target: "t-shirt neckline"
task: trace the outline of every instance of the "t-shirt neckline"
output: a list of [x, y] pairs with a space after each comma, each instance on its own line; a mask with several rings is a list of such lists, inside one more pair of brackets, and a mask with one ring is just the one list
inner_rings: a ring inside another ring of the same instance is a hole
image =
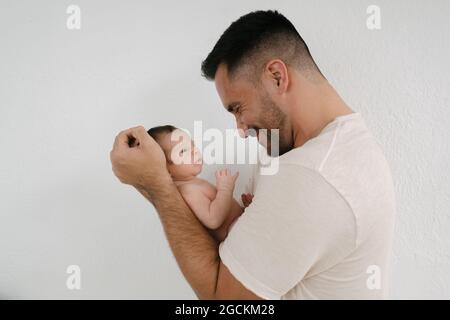
[[340, 122], [342, 122], [348, 120], [359, 118], [361, 117], [361, 114], [358, 112], [354, 112], [347, 114], [339, 116], [338, 116], [333, 120], [326, 125], [321, 131], [321, 133], [322, 133], [331, 126]]

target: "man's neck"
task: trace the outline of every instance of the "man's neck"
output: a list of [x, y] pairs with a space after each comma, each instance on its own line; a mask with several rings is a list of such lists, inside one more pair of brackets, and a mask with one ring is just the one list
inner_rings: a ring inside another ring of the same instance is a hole
[[325, 80], [319, 84], [315, 84], [308, 82], [304, 82], [299, 90], [299, 94], [295, 102], [295, 107], [291, 116], [291, 120], [293, 131], [294, 147], [300, 147], [309, 140], [319, 135], [323, 128], [337, 117], [348, 114], [353, 113], [353, 110], [349, 108], [330, 84]]

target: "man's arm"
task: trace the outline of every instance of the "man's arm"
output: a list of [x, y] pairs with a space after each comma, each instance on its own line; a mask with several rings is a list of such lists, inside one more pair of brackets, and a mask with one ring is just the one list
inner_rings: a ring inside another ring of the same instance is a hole
[[157, 186], [148, 187], [144, 189], [157, 210], [170, 246], [180, 268], [183, 274], [193, 289], [199, 299], [261, 299], [242, 285], [229, 271], [227, 267], [221, 262], [218, 252], [218, 244], [197, 219], [185, 202], [169, 176], [166, 180], [160, 180]]
[[[244, 287], [228, 270], [221, 262], [218, 252], [218, 244], [196, 218], [183, 199], [173, 182], [165, 167], [165, 157], [160, 147], [147, 133], [143, 127], [136, 127], [121, 132], [116, 138], [111, 155], [111, 160], [114, 172], [121, 182], [132, 185], [150, 200], [154, 205], [158, 213], [171, 249], [182, 272], [199, 299], [261, 299]], [[129, 145], [129, 139], [137, 139], [138, 143], [133, 146]]]

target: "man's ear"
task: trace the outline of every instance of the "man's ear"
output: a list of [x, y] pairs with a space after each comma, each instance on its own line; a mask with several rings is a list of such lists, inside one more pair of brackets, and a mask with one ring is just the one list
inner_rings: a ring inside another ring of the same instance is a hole
[[269, 61], [266, 65], [264, 71], [264, 75], [263, 80], [269, 92], [277, 93], [282, 94], [287, 91], [289, 83], [289, 77], [286, 65], [282, 60], [278, 59], [274, 59]]

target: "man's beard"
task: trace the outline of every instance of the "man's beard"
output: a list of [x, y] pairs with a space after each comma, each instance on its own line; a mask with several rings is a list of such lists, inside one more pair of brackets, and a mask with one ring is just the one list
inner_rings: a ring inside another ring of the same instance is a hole
[[[263, 127], [259, 129], [266, 129], [266, 136], [257, 138], [265, 141], [258, 142], [266, 148], [268, 156], [276, 157], [285, 153], [293, 149], [293, 139], [291, 138], [289, 133], [290, 129], [287, 115], [281, 111], [281, 110], [273, 101], [269, 96], [267, 92], [261, 96], [261, 112], [258, 121]], [[270, 130], [272, 129], [279, 129], [277, 130]]]

